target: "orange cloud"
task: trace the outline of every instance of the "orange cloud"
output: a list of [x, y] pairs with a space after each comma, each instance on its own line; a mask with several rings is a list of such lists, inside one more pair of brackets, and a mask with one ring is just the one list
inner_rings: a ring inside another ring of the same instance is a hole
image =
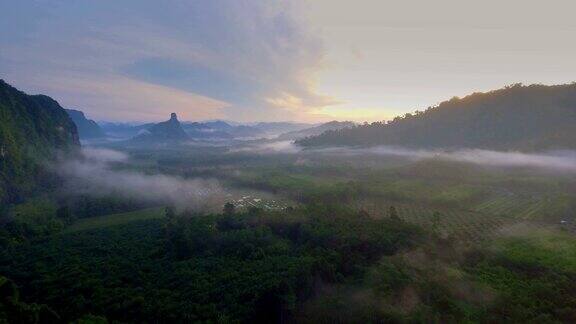
[[[90, 111], [90, 117], [95, 119], [118, 120], [156, 121], [167, 118], [170, 112], [176, 112], [182, 120], [195, 120], [224, 118], [223, 110], [231, 104], [222, 101], [172, 88], [119, 76], [111, 76], [107, 78], [93, 79], [85, 79], [68, 76], [58, 78], [37, 80], [38, 86], [42, 86], [48, 95], [52, 92], [56, 93], [55, 97], [64, 107], [76, 107]], [[137, 111], [134, 107], [138, 107]]]

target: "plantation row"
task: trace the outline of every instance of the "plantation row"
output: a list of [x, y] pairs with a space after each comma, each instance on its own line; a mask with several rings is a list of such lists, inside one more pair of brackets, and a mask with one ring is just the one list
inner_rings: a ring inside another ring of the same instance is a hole
[[566, 212], [567, 207], [565, 203], [561, 198], [539, 197], [524, 197], [511, 195], [503, 197], [493, 197], [473, 207], [473, 210], [482, 213], [498, 215], [503, 217], [512, 218], [519, 220], [542, 220], [559, 217]]
[[360, 208], [377, 217], [387, 217], [388, 216], [390, 206], [394, 206], [399, 217], [407, 222], [433, 228], [443, 234], [454, 236], [467, 241], [478, 242], [497, 234], [499, 230], [513, 223], [508, 218], [495, 214], [489, 214], [471, 211], [451, 209], [436, 209], [431, 207], [419, 205], [397, 204], [377, 204], [363, 203]]

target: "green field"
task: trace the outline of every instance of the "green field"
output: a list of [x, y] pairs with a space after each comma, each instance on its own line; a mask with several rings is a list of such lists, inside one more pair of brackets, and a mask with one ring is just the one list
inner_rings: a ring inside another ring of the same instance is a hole
[[510, 195], [500, 195], [491, 197], [472, 207], [472, 210], [483, 213], [498, 215], [505, 217], [514, 218], [518, 220], [550, 220], [555, 222], [565, 216], [569, 209], [569, 200], [562, 197], [538, 196], [528, 196]]
[[66, 233], [95, 229], [125, 224], [136, 221], [155, 219], [158, 219], [164, 216], [164, 208], [151, 208], [125, 213], [113, 214], [104, 216], [82, 219], [76, 222], [64, 231]]
[[495, 214], [490, 214], [464, 210], [444, 208], [435, 208], [424, 205], [390, 203], [372, 204], [366, 203], [360, 207], [365, 210], [370, 214], [376, 217], [387, 217], [389, 207], [394, 205], [400, 218], [410, 223], [416, 224], [428, 228], [433, 228], [435, 225], [433, 216], [435, 212], [439, 213], [440, 217], [437, 225], [440, 232], [447, 235], [456, 236], [466, 241], [478, 242], [482, 240], [493, 236], [502, 228], [511, 223], [508, 218]]

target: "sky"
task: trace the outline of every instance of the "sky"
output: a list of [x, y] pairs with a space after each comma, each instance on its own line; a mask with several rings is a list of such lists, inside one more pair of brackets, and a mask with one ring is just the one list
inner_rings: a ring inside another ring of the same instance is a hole
[[0, 78], [25, 92], [48, 94], [65, 107], [83, 110], [90, 118], [101, 121], [156, 121], [168, 119], [170, 112], [176, 112], [181, 120], [282, 121], [320, 122], [335, 119], [361, 121], [385, 120], [434, 105], [444, 100], [478, 91], [487, 91], [518, 82], [556, 84], [576, 81], [576, 18], [576, 1], [488, 0], [480, 1], [458, 0], [417, 1], [361, 0], [350, 1], [318, 0], [97, 0], [1, 0], [0, 5]]

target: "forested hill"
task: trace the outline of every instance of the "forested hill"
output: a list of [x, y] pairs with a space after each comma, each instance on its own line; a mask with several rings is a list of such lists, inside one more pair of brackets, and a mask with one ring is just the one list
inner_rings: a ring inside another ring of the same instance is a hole
[[54, 100], [47, 96], [41, 95], [28, 95], [16, 89], [0, 79], [0, 204], [13, 201], [35, 189], [42, 175], [42, 169], [39, 162], [52, 158], [56, 151], [69, 151], [80, 145], [76, 127], [64, 109]]
[[67, 109], [66, 111], [76, 126], [81, 139], [92, 139], [105, 137], [105, 133], [98, 124], [94, 121], [86, 118], [85, 114], [82, 111], [70, 109]]
[[425, 111], [398, 117], [386, 123], [380, 122], [362, 125], [352, 128], [326, 132], [318, 136], [307, 138], [296, 142], [303, 146], [343, 146], [366, 145], [396, 145], [416, 147], [468, 148], [534, 150], [549, 149], [576, 148], [576, 83], [552, 86], [536, 85], [525, 86], [518, 84], [485, 93], [477, 93], [461, 98], [453, 98]]

